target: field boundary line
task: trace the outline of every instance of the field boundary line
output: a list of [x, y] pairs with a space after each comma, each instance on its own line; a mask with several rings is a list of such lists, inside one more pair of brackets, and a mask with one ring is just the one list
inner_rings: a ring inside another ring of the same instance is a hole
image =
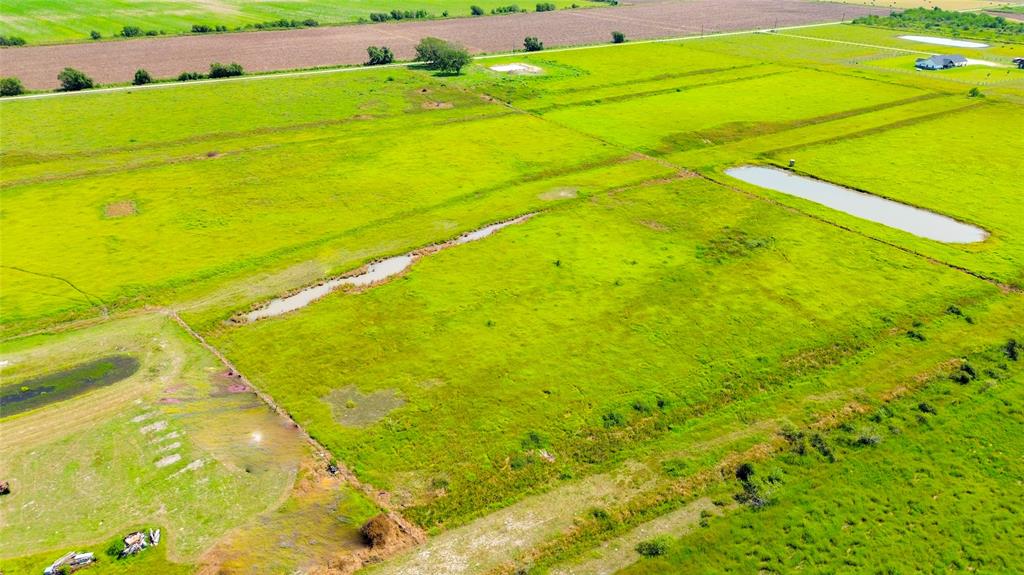
[[[81, 95], [150, 90], [212, 84], [226, 84], [238, 82], [313, 76], [327, 74], [348, 73], [395, 68], [407, 68], [421, 64], [421, 62], [411, 61], [372, 66], [348, 66], [310, 69], [284, 72], [270, 72], [229, 78], [197, 80], [182, 82], [174, 81], [160, 82], [139, 86], [127, 85], [68, 92], [56, 91], [22, 95], [3, 98], [0, 102], [9, 102]], [[728, 32], [711, 33], [633, 41], [619, 44], [608, 43], [561, 47], [544, 50], [544, 53], [554, 53], [649, 44], [678, 42], [763, 33], [773, 33], [777, 30], [792, 30], [837, 25], [847, 21], [828, 22], [773, 28], [760, 28]], [[474, 61], [525, 55], [523, 51], [512, 51], [473, 56]]]
[[326, 466], [328, 462], [333, 462], [338, 468], [337, 473], [348, 483], [371, 498], [375, 504], [399, 522], [404, 530], [411, 532], [418, 532], [420, 528], [391, 507], [388, 493], [360, 480], [343, 462], [335, 460], [329, 450], [313, 437], [282, 407], [269, 395], [256, 386], [218, 349], [210, 343], [183, 320], [177, 312], [168, 309], [164, 312], [189, 335], [204, 348], [213, 355], [257, 395], [269, 408], [292, 424], [312, 447], [321, 464]]

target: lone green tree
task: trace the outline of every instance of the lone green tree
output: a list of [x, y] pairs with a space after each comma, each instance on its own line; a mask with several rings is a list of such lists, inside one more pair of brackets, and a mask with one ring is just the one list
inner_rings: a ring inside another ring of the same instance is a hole
[[91, 78], [79, 70], [71, 68], [64, 68], [58, 75], [58, 79], [61, 85], [61, 91], [77, 91], [94, 87], [94, 83]]
[[462, 69], [473, 60], [468, 51], [465, 47], [434, 37], [427, 37], [422, 39], [416, 47], [416, 60], [425, 63], [427, 68], [447, 73], [460, 74]]
[[625, 34], [616, 30], [611, 33], [612, 37], [612, 42], [615, 44], [620, 44], [625, 42]]
[[524, 46], [525, 50], [529, 52], [542, 51], [544, 48], [543, 42], [539, 41], [538, 37], [526, 37], [524, 40]]

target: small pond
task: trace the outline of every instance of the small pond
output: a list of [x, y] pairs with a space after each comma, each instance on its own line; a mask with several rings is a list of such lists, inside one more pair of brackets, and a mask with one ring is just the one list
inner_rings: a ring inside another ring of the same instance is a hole
[[851, 215], [911, 233], [918, 236], [946, 243], [971, 243], [983, 241], [988, 235], [985, 230], [929, 211], [812, 178], [797, 175], [782, 169], [756, 166], [742, 166], [726, 170], [727, 175], [751, 184], [808, 200]]
[[67, 399], [94, 389], [107, 386], [129, 377], [139, 369], [139, 362], [135, 357], [124, 355], [115, 355], [88, 362], [60, 371], [0, 386], [0, 419]]
[[505, 221], [489, 225], [463, 234], [447, 242], [374, 262], [368, 265], [362, 273], [330, 279], [319, 284], [305, 288], [290, 296], [274, 299], [264, 306], [245, 314], [246, 321], [251, 322], [280, 315], [303, 308], [315, 301], [324, 297], [342, 286], [367, 287], [386, 280], [401, 273], [407, 269], [420, 257], [451, 247], [465, 244], [483, 239], [506, 227], [526, 221], [535, 214], [530, 213]]
[[908, 35], [903, 35], [898, 38], [906, 40], [922, 43], [945, 46], [951, 47], [968, 48], [986, 48], [990, 45], [984, 43], [930, 36]]

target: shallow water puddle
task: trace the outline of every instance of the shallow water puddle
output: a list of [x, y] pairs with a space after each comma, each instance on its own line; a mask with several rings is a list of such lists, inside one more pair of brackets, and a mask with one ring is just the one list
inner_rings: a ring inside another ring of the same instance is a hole
[[901, 35], [900, 39], [929, 44], [965, 48], [986, 48], [990, 46], [984, 43], [930, 36], [908, 35]]
[[139, 362], [135, 357], [124, 355], [115, 355], [80, 364], [67, 369], [21, 381], [0, 386], [0, 417], [6, 417], [34, 409], [70, 398], [94, 389], [107, 386], [129, 377], [139, 369]]
[[918, 236], [946, 243], [970, 243], [984, 241], [988, 235], [985, 230], [932, 212], [863, 192], [853, 190], [823, 181], [794, 174], [782, 169], [756, 166], [742, 166], [725, 170], [727, 175], [751, 184], [808, 200], [854, 216], [908, 232]]
[[461, 245], [488, 237], [499, 230], [512, 225], [524, 222], [536, 214], [530, 213], [505, 221], [496, 223], [464, 234], [447, 242], [422, 248], [409, 253], [380, 260], [369, 264], [362, 273], [335, 278], [301, 290], [290, 296], [274, 299], [264, 306], [244, 315], [246, 321], [251, 322], [279, 315], [300, 309], [325, 296], [342, 286], [367, 287], [395, 276], [403, 272], [422, 256], [431, 254], [453, 246]]

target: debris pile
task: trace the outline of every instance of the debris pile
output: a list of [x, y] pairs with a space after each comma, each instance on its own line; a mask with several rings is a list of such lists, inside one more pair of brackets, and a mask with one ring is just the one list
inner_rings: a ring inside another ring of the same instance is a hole
[[10, 493], [11, 492], [9, 482], [7, 481], [0, 481], [0, 495], [6, 495]]
[[96, 561], [94, 554], [91, 552], [80, 553], [76, 552], [69, 552], [52, 563], [49, 567], [44, 570], [44, 575], [55, 575], [67, 572], [72, 572], [85, 567]]
[[125, 547], [119, 554], [119, 558], [135, 555], [150, 546], [158, 546], [160, 539], [160, 529], [149, 530], [148, 534], [142, 531], [133, 532], [123, 539]]

